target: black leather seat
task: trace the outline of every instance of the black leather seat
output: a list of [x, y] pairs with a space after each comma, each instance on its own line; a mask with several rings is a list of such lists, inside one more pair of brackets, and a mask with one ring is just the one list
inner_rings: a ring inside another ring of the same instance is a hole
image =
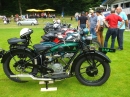
[[47, 50], [53, 46], [51, 45], [46, 45], [40, 44], [36, 44], [32, 47], [37, 51], [38, 51], [38, 52]]
[[9, 44], [16, 44], [24, 42], [26, 42], [26, 39], [16, 38], [11, 38], [7, 40]]

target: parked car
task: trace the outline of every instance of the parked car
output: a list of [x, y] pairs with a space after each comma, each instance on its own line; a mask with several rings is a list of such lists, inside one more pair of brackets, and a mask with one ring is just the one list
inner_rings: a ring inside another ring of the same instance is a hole
[[33, 25], [31, 26], [35, 25], [38, 25], [38, 21], [35, 19], [30, 18], [32, 19], [27, 18], [29, 19], [25, 19], [21, 21], [17, 21], [17, 25], [20, 25], [18, 26], [23, 25]]
[[2, 15], [0, 15], [0, 19], [1, 19], [5, 16]]

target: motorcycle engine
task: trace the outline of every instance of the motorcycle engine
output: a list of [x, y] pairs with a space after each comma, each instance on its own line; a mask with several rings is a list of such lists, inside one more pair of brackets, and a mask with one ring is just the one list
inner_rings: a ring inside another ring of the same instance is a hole
[[58, 63], [53, 63], [55, 64], [51, 64], [51, 67], [54, 71], [54, 73], [62, 73], [63, 72], [63, 68], [62, 64]]

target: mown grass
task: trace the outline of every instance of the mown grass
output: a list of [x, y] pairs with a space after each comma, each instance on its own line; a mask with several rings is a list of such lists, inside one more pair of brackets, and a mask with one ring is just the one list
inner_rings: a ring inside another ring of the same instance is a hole
[[[49, 85], [51, 87], [57, 87], [58, 89], [57, 91], [49, 92], [40, 92], [40, 88], [45, 87], [45, 85], [40, 85], [39, 86], [38, 81], [30, 81], [26, 83], [17, 83], [12, 81], [7, 78], [3, 71], [3, 64], [0, 65], [0, 97], [130, 97], [129, 91], [130, 89], [130, 80], [129, 82], [130, 76], [130, 68], [129, 64], [130, 58], [130, 32], [125, 32], [124, 35], [124, 50], [122, 51], [117, 51], [114, 53], [107, 53], [107, 55], [111, 60], [110, 66], [111, 68], [111, 73], [110, 77], [106, 83], [100, 86], [85, 86], [78, 82], [78, 81], [75, 77], [63, 80]], [[0, 23], [0, 37], [1, 35], [0, 42], [0, 47], [6, 50], [8, 50], [9, 44], [8, 46], [7, 39], [14, 37], [19, 37], [19, 33], [22, 28], [27, 27], [32, 28], [34, 32], [31, 36], [32, 38], [32, 45], [39, 42], [41, 39], [41, 35], [43, 35], [43, 27], [46, 22], [51, 21], [53, 20], [51, 19], [39, 19], [39, 25], [35, 26], [17, 26], [15, 22], [12, 21], [10, 24], [6, 25], [5, 26], [1, 20]], [[77, 22], [73, 20], [71, 22], [69, 17], [67, 18], [65, 18], [62, 20], [72, 24], [72, 27], [76, 27], [77, 26]], [[117, 43], [116, 41], [115, 47], [117, 48]], [[104, 34], [105, 36], [106, 30], [106, 29], [105, 29]], [[110, 40], [109, 43], [110, 45]]]

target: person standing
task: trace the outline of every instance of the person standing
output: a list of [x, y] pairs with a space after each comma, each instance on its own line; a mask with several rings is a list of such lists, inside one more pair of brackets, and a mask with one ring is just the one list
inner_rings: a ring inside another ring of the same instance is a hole
[[95, 30], [97, 22], [97, 16], [95, 15], [93, 10], [91, 10], [90, 13], [91, 15], [89, 23], [90, 25], [90, 34], [97, 36], [96, 35], [96, 31]]
[[86, 25], [89, 29], [88, 19], [85, 14], [85, 12], [82, 12], [81, 16], [78, 18], [78, 27], [80, 27], [82, 29], [86, 28]]
[[129, 26], [128, 24], [129, 28], [130, 30], [130, 20], [128, 20], [128, 21]]
[[[122, 19], [121, 17], [115, 14], [115, 9], [111, 9], [111, 14], [106, 17], [104, 22], [108, 28], [105, 38], [104, 47], [108, 48], [107, 47], [109, 38], [110, 38], [111, 35], [112, 37], [111, 44], [111, 48], [114, 48], [115, 41], [116, 35], [117, 37], [118, 28], [117, 23], [118, 25], [118, 21], [122, 21]], [[121, 24], [120, 28], [122, 26]], [[107, 21], [107, 22], [106, 23], [106, 21]], [[123, 23], [124, 22], [122, 22], [122, 23]]]
[[77, 11], [75, 14], [75, 20], [78, 21], [79, 13]]
[[87, 10], [86, 13], [86, 17], [89, 17], [89, 14]]
[[[128, 26], [128, 19], [126, 14], [124, 13], [126, 12], [123, 12], [121, 7], [117, 7], [116, 11], [117, 13], [125, 22], [121, 28], [119, 28], [117, 35], [118, 49], [119, 50], [123, 50], [123, 34], [125, 30], [126, 26]], [[122, 25], [121, 24], [121, 22], [118, 22], [118, 26]]]
[[64, 12], [62, 10], [61, 17], [64, 18]]
[[5, 25], [6, 23], [7, 25], [7, 17], [5, 15], [3, 19]]
[[89, 26], [87, 27], [90, 27], [90, 19], [91, 15], [89, 12], [92, 11], [94, 10], [90, 10], [88, 13], [88, 11], [86, 11], [86, 16], [88, 19], [88, 24]]
[[96, 32], [98, 42], [103, 46], [104, 44], [103, 33], [104, 27], [103, 23], [104, 24], [103, 22], [104, 18], [101, 14], [101, 11], [99, 10], [96, 11], [97, 17], [97, 22], [95, 30]]

